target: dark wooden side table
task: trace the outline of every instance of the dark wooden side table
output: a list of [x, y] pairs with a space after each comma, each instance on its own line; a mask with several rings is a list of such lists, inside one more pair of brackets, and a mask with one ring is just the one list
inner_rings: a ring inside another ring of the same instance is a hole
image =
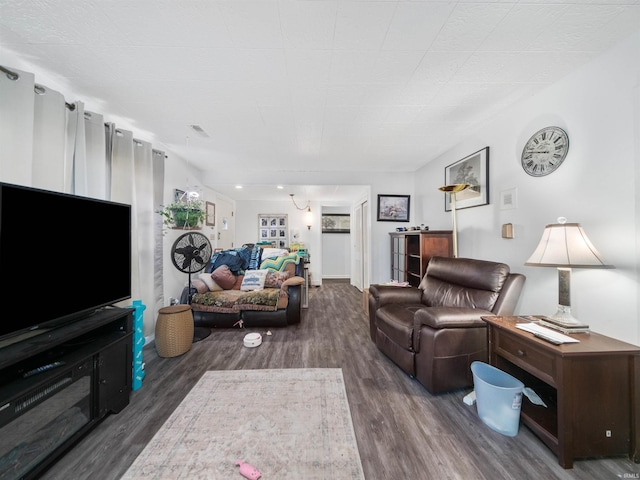
[[515, 324], [528, 321], [518, 317], [482, 316], [488, 325], [489, 355], [490, 364], [516, 377], [540, 396], [548, 407], [535, 405], [524, 398], [521, 413], [521, 420], [557, 455], [560, 466], [571, 469], [575, 458], [628, 454], [634, 462], [640, 463], [640, 420], [639, 416], [640, 386], [640, 347], [613, 339], [593, 332], [571, 335], [581, 342], [558, 345], [550, 343], [516, 327]]

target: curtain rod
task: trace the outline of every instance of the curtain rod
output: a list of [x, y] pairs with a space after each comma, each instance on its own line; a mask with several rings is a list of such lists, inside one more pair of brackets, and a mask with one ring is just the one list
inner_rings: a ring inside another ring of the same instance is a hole
[[15, 81], [19, 79], [21, 77], [18, 73], [8, 69], [0, 65], [0, 71], [4, 72], [6, 75], [10, 80]]

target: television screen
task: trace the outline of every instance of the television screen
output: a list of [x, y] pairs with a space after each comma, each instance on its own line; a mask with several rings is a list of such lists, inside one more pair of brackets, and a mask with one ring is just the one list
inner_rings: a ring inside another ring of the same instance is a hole
[[79, 319], [102, 307], [130, 298], [131, 294], [131, 209], [129, 205], [7, 184], [0, 182], [0, 290], [5, 312], [0, 318], [0, 338], [33, 329], [55, 326]]

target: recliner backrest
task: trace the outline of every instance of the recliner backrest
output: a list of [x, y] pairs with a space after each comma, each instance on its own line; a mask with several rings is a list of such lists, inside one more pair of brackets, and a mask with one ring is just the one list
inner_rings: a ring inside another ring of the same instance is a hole
[[423, 290], [422, 303], [428, 306], [477, 308], [492, 311], [510, 272], [509, 266], [505, 264], [475, 259], [443, 257], [433, 257], [429, 262], [426, 273], [419, 286]]

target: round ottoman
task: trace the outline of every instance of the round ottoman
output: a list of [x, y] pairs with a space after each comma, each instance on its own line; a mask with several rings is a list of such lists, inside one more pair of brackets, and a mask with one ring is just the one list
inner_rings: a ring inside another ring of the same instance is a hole
[[190, 305], [180, 304], [161, 308], [159, 311], [155, 329], [155, 343], [157, 352], [160, 357], [173, 357], [181, 355], [190, 350], [194, 336], [194, 323], [192, 311]]

